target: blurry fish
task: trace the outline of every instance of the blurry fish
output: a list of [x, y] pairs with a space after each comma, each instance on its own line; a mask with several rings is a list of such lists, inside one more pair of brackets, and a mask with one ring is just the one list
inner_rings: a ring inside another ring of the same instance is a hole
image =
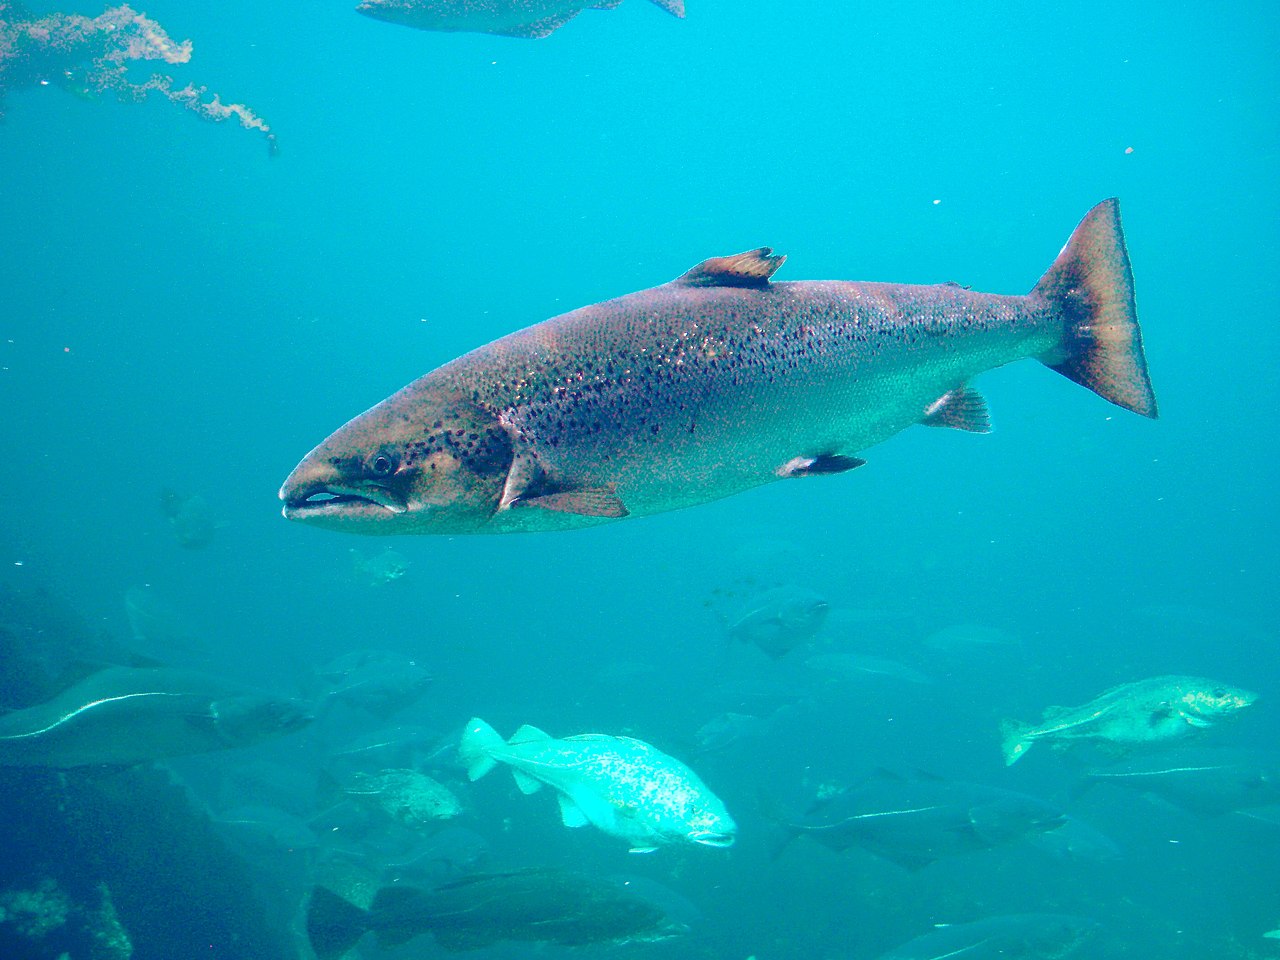
[[594, 675], [595, 684], [600, 685], [623, 686], [633, 684], [650, 682], [658, 671], [657, 667], [651, 664], [635, 661], [616, 661], [603, 665]]
[[204, 646], [191, 635], [181, 614], [152, 587], [148, 585], [131, 587], [125, 592], [124, 605], [132, 635], [129, 649], [151, 657], [170, 659], [179, 654], [189, 654], [202, 651]]
[[489, 856], [490, 849], [488, 841], [474, 830], [453, 823], [427, 837], [420, 838], [411, 849], [383, 863], [383, 881], [388, 884], [434, 887], [476, 872], [483, 867]]
[[353, 578], [358, 584], [375, 587], [401, 579], [407, 571], [410, 563], [402, 554], [389, 547], [372, 556], [366, 556], [353, 548], [348, 551], [352, 561]]
[[167, 517], [174, 537], [180, 546], [190, 549], [200, 549], [208, 546], [212, 541], [217, 530], [225, 526], [225, 522], [216, 519], [208, 502], [200, 495], [184, 496], [171, 489], [166, 488], [160, 493], [161, 511]]
[[967, 623], [944, 627], [928, 635], [923, 642], [926, 647], [942, 651], [953, 652], [974, 648], [990, 648], [1015, 647], [1020, 645], [1019, 638], [1006, 630], [982, 624]]
[[438, 764], [456, 751], [457, 733], [443, 736], [437, 731], [418, 725], [395, 725], [354, 737], [328, 755], [328, 765], [334, 769], [339, 778], [357, 771], [370, 771], [397, 767], [418, 769], [434, 763]]
[[723, 707], [733, 712], [761, 715], [771, 715], [782, 709], [801, 703], [808, 696], [809, 690], [793, 680], [772, 675], [724, 680], [708, 690], [706, 700], [716, 707]]
[[859, 680], [871, 677], [881, 677], [916, 684], [931, 684], [934, 679], [911, 667], [894, 660], [852, 653], [827, 653], [809, 657], [804, 662], [804, 666], [834, 679]]
[[1280, 827], [1280, 803], [1266, 806], [1244, 808], [1244, 809], [1232, 812], [1237, 816], [1272, 827]]
[[1061, 960], [1080, 955], [1079, 949], [1093, 938], [1099, 926], [1096, 921], [1074, 916], [1050, 914], [1022, 914], [993, 917], [967, 923], [943, 925], [880, 956], [878, 960], [996, 960]]
[[772, 725], [769, 719], [741, 713], [725, 712], [706, 722], [695, 732], [694, 737], [699, 752], [711, 752], [724, 749], [745, 738], [757, 737], [767, 734]]
[[341, 784], [333, 781], [332, 790], [342, 796], [351, 798], [380, 811], [405, 826], [415, 828], [432, 821], [451, 819], [461, 814], [462, 808], [460, 801], [447, 787], [425, 774], [413, 769], [393, 768], [371, 773], [357, 772]]
[[374, 650], [360, 650], [336, 658], [317, 671], [317, 677], [326, 685], [321, 705], [340, 703], [364, 710], [384, 720], [423, 697], [433, 677], [414, 660], [399, 654]]
[[[356, 11], [376, 19], [424, 30], [454, 32], [474, 32], [529, 39], [544, 38], [586, 9], [610, 10], [619, 5], [623, 0], [362, 0]], [[673, 16], [684, 18], [684, 0], [651, 0]]]
[[313, 851], [319, 846], [319, 840], [314, 831], [300, 818], [273, 807], [254, 805], [246, 805], [229, 809], [210, 818], [215, 828], [243, 851], [256, 855], [274, 856], [284, 852], [291, 853]]
[[1123, 849], [1113, 840], [1086, 822], [1074, 816], [1066, 816], [1062, 825], [1047, 831], [1030, 835], [1026, 838], [1032, 845], [1060, 859], [1072, 861], [1107, 862], [1121, 859], [1124, 855]]
[[591, 733], [557, 740], [535, 727], [524, 725], [506, 742], [484, 721], [472, 718], [463, 735], [458, 753], [472, 781], [484, 776], [499, 762], [509, 765], [520, 791], [529, 795], [546, 784], [556, 790], [565, 827], [592, 825], [632, 844], [632, 852], [648, 852], [660, 844], [686, 842], [724, 848], [732, 844], [737, 827], [722, 803], [686, 765], [640, 740]]
[[1151, 744], [1183, 737], [1229, 717], [1256, 701], [1255, 693], [1204, 678], [1180, 676], [1162, 676], [1112, 687], [1088, 703], [1075, 707], [1048, 707], [1039, 725], [1007, 720], [1001, 726], [1005, 765], [1015, 764], [1036, 741], [1064, 744], [1073, 741], [1099, 741], [1123, 747]]
[[983, 432], [990, 429], [985, 403], [968, 383], [977, 374], [1023, 358], [1035, 358], [1111, 402], [1145, 416], [1156, 417], [1156, 401], [1147, 373], [1116, 200], [1105, 200], [1087, 213], [1049, 269], [1026, 297], [978, 293], [950, 283], [931, 286], [835, 281], [771, 282], [783, 259], [765, 248], [703, 261], [672, 282], [558, 316], [480, 347], [422, 377], [331, 434], [296, 466], [278, 491], [286, 519], [362, 534], [449, 534], [565, 530], [706, 503], [771, 482], [844, 473], [865, 463], [857, 454], [916, 424]]
[[858, 787], [829, 794], [822, 792], [802, 817], [792, 819], [771, 811], [771, 817], [783, 825], [787, 834], [776, 854], [793, 838], [805, 835], [839, 853], [855, 845], [910, 870], [918, 870], [940, 858], [995, 847], [1060, 827], [1066, 819], [1061, 810], [1044, 801], [1019, 793], [981, 785], [924, 777], [906, 779], [882, 772]]
[[1133, 757], [1087, 773], [1078, 792], [1095, 784], [1109, 784], [1157, 796], [1185, 810], [1205, 816], [1217, 816], [1244, 809], [1280, 804], [1280, 755], [1245, 750], [1206, 748], [1185, 748], [1151, 757]]
[[176, 669], [110, 667], [88, 677], [48, 702], [0, 716], [0, 766], [72, 767], [103, 764], [128, 765], [164, 758], [248, 745], [301, 728], [313, 718], [302, 702], [265, 695], [203, 674]]
[[811, 591], [795, 587], [778, 587], [753, 596], [730, 617], [726, 627], [728, 635], [733, 639], [755, 645], [772, 658], [777, 659], [816, 634], [821, 628], [829, 610], [827, 601]]
[[647, 899], [631, 895], [617, 884], [549, 869], [533, 869], [520, 872], [471, 876], [431, 890], [395, 886], [378, 889], [367, 912], [320, 886], [313, 890], [306, 921], [308, 938], [318, 960], [337, 960], [367, 932], [373, 932], [381, 948], [398, 946], [430, 933], [440, 947], [452, 951], [478, 949], [505, 940], [552, 943], [575, 947], [595, 943], [650, 941], [664, 939], [685, 932]]
[[1280, 939], [1280, 928], [1270, 931], [1266, 932], [1262, 934], [1263, 938]]

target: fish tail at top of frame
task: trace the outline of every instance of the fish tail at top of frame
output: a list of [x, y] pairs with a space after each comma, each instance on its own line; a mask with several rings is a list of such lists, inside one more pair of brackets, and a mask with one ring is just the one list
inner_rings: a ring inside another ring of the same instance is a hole
[[1110, 198], [1094, 206], [1076, 228], [1056, 260], [1030, 293], [1048, 303], [1064, 320], [1064, 340], [1053, 355], [1040, 358], [1046, 365], [1118, 406], [1153, 419], [1158, 415], [1154, 391], [1149, 377], [1135, 305], [1133, 276], [1121, 226], [1118, 200]]

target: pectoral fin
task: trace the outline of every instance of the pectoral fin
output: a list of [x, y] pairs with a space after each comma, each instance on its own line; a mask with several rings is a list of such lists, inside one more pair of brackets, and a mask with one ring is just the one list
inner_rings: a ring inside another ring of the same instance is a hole
[[814, 457], [796, 457], [780, 466], [775, 472], [778, 477], [785, 478], [842, 473], [866, 464], [866, 461], [856, 457], [833, 454], [824, 454]]
[[516, 508], [530, 507], [563, 513], [605, 518], [620, 518], [628, 516], [629, 512], [611, 484], [599, 487], [575, 487], [550, 477], [530, 451], [516, 452], [513, 457], [498, 506], [499, 511]]

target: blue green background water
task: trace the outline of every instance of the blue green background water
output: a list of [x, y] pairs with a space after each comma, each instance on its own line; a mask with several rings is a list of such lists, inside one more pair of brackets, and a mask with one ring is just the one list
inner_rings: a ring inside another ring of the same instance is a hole
[[[426, 714], [443, 729], [476, 713], [505, 731], [530, 721], [557, 733], [629, 731], [674, 749], [712, 712], [699, 698], [733, 656], [704, 601], [751, 563], [824, 593], [838, 610], [908, 612], [911, 637], [846, 617], [850, 646], [910, 660], [920, 637], [949, 623], [990, 623], [1024, 639], [1018, 657], [978, 651], [934, 690], [853, 689], [805, 723], [703, 772], [744, 822], [740, 846], [633, 863], [607, 838], [564, 832], [549, 809], [486, 780], [475, 788], [479, 824], [512, 819], [513, 846], [532, 862], [570, 856], [658, 877], [699, 904], [709, 956], [868, 958], [936, 922], [1049, 906], [1097, 915], [1119, 930], [1116, 956], [1244, 957], [1280, 919], [1278, 837], [1232, 821], [1206, 823], [1117, 802], [1096, 813], [1134, 855], [1100, 870], [1009, 853], [910, 875], [808, 848], [769, 862], [753, 811], [761, 783], [903, 765], [1046, 793], [1057, 788], [1053, 769], [1001, 768], [997, 721], [1088, 698], [1110, 684], [1161, 673], [1207, 674], [1264, 692], [1264, 701], [1232, 731], [1238, 743], [1274, 743], [1277, 639], [1274, 421], [1279, 261], [1280, 23], [1270, 5], [888, 5], [692, 0], [682, 22], [639, 0], [582, 16], [542, 42], [416, 32], [357, 17], [346, 3], [194, 5], [157, 0], [145, 12], [196, 47], [192, 64], [174, 71], [259, 111], [279, 136], [281, 156], [269, 161], [260, 137], [156, 103], [86, 102], [49, 87], [11, 93], [0, 133], [0, 584], [53, 589], [102, 630], [127, 636], [121, 595], [141, 582], [163, 590], [210, 636], [209, 669], [287, 687], [300, 667], [364, 646], [413, 653], [437, 676]], [[692, 510], [560, 536], [396, 539], [411, 571], [382, 590], [351, 582], [351, 554], [384, 546], [283, 522], [274, 493], [293, 463], [334, 427], [439, 363], [512, 330], [573, 307], [668, 280], [703, 258], [767, 244], [790, 256], [782, 277], [957, 282], [1007, 294], [1029, 290], [1090, 204], [1120, 196], [1161, 420], [1145, 422], [1027, 361], [979, 378], [997, 429], [989, 438], [916, 428], [865, 454], [870, 466], [842, 478], [772, 486]], [[225, 524], [208, 550], [182, 551], [156, 507], [163, 486], [204, 495]], [[612, 663], [643, 664], [642, 679], [614, 690], [596, 676]]]

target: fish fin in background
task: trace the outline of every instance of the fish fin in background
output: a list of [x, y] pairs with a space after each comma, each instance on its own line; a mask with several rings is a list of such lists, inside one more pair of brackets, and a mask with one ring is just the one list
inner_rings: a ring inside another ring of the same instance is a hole
[[773, 832], [769, 844], [769, 861], [777, 861], [786, 849], [803, 832], [789, 823], [789, 815], [777, 798], [761, 788], [757, 794], [757, 806], [762, 816], [772, 824]]
[[1153, 419], [1158, 415], [1156, 399], [1148, 373], [1136, 312], [1131, 267], [1124, 241], [1117, 200], [1113, 197], [1094, 206], [1076, 228], [1056, 260], [1032, 290], [1031, 296], [1043, 299], [1061, 315], [1065, 325], [1063, 341], [1054, 355], [1040, 358], [1046, 365], [1118, 406]]
[[542, 782], [512, 766], [512, 773], [515, 783], [522, 794], [529, 795], [538, 792], [544, 785]]
[[936, 400], [925, 409], [922, 423], [927, 426], [950, 428], [969, 432], [985, 434], [991, 432], [991, 420], [985, 399], [972, 387], [962, 384]]
[[1009, 719], [1002, 721], [1000, 728], [1002, 741], [1002, 751], [1006, 766], [1010, 766], [1019, 760], [1032, 745], [1033, 741], [1025, 737], [1026, 733], [1032, 729], [1031, 725], [1014, 720]]
[[522, 497], [513, 501], [511, 506], [537, 508], [562, 513], [594, 517], [622, 518], [628, 516], [629, 511], [623, 502], [610, 487], [600, 487], [561, 491], [530, 497]]
[[502, 750], [506, 745], [498, 733], [488, 724], [478, 718], [473, 718], [468, 724], [462, 735], [459, 745], [458, 756], [467, 771], [468, 778], [473, 782], [488, 773], [495, 767], [497, 762], [490, 754], [495, 750]]
[[432, 895], [427, 891], [408, 886], [402, 887], [382, 887], [377, 890], [370, 905], [367, 922], [368, 927], [374, 931], [379, 947], [389, 948], [405, 944], [428, 931]]
[[312, 891], [306, 914], [306, 934], [317, 960], [336, 960], [348, 952], [369, 929], [369, 916], [365, 911], [324, 887], [316, 886]]
[[569, 13], [549, 17], [506, 29], [496, 29], [485, 31], [494, 35], [527, 39], [540, 39], [549, 36], [557, 29], [575, 17], [579, 11], [575, 10]]
[[579, 806], [566, 794], [558, 793], [557, 797], [559, 804], [562, 821], [564, 826], [570, 828], [577, 828], [584, 827], [590, 824], [590, 820]]
[[782, 266], [786, 255], [774, 255], [768, 246], [757, 249], [723, 257], [711, 258], [700, 263], [676, 279], [675, 283], [690, 286], [707, 286], [768, 288], [770, 277]]
[[525, 724], [518, 728], [507, 742], [508, 745], [524, 744], [542, 741], [547, 741], [553, 739], [549, 734], [537, 727], [529, 724]]
[[681, 18], [685, 17], [685, 11], [684, 0], [652, 0], [653, 3], [665, 11], [676, 17]]
[[828, 475], [846, 472], [866, 464], [866, 461], [860, 458], [835, 454], [824, 454], [814, 457], [796, 457], [784, 464], [775, 471], [776, 475], [782, 478], [792, 478], [809, 476]]
[[877, 847], [872, 851], [876, 856], [889, 861], [910, 872], [915, 873], [935, 862], [938, 858], [931, 855], [922, 853], [918, 854], [902, 850]]
[[647, 854], [656, 852], [657, 847], [651, 846], [645, 847], [632, 847], [627, 851], [632, 854]]

